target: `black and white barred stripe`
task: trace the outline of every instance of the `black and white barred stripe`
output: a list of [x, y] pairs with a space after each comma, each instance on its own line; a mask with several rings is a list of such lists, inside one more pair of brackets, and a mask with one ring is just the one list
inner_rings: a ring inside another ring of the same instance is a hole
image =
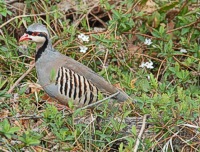
[[72, 99], [77, 104], [81, 103], [79, 104], [85, 105], [89, 104], [98, 100], [98, 88], [93, 85], [90, 81], [85, 78], [86, 77], [81, 76], [73, 71], [64, 67], [60, 67], [57, 74], [56, 81], [56, 85], [58, 85], [58, 90], [60, 94], [65, 96], [68, 99]]

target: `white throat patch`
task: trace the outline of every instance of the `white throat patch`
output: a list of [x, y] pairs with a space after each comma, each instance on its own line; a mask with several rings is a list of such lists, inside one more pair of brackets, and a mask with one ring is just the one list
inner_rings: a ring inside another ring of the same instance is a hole
[[44, 43], [46, 39], [45, 38], [45, 37], [38, 36], [34, 36], [30, 35], [29, 38], [33, 39], [31, 40], [37, 43]]

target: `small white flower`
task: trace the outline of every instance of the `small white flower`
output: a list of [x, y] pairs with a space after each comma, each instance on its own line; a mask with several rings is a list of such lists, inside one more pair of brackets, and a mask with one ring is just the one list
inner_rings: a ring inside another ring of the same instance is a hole
[[142, 62], [140, 66], [138, 66], [142, 68], [146, 67], [146, 63]]
[[147, 79], [150, 80], [150, 75], [147, 75]]
[[180, 52], [183, 53], [187, 53], [187, 50], [182, 48], [181, 48]]
[[87, 53], [85, 52], [89, 49], [85, 46], [79, 46], [81, 54], [82, 53]]
[[149, 69], [153, 69], [154, 67], [153, 66], [153, 62], [151, 61], [149, 62], [145, 62], [147, 63], [142, 62], [142, 64], [138, 67], [144, 68], [145, 67]]
[[146, 67], [149, 69], [153, 69], [154, 67], [153, 66], [153, 62], [151, 60], [150, 62], [146, 62]]
[[151, 45], [153, 42], [152, 43], [151, 39], [147, 39], [146, 37], [144, 44], [147, 45]]
[[83, 41], [88, 42], [89, 42], [89, 36], [86, 36], [86, 35], [82, 33], [78, 35], [78, 38]]

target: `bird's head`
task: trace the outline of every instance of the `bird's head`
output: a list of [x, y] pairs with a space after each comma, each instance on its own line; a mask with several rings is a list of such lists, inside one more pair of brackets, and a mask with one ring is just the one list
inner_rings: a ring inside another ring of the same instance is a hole
[[44, 43], [49, 37], [49, 33], [46, 27], [47, 26], [42, 25], [44, 24], [37, 23], [33, 23], [35, 24], [30, 25], [27, 29], [23, 36], [20, 37], [19, 42], [24, 41], [31, 41], [35, 42], [39, 44]]

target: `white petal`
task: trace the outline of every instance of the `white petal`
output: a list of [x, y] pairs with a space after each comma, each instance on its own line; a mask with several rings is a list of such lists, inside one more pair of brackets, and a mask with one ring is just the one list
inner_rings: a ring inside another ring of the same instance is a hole
[[84, 34], [82, 34], [82, 33], [78, 35], [78, 38], [81, 39], [83, 38]]
[[146, 65], [146, 63], [142, 62], [140, 66], [138, 67], [144, 68]]
[[145, 66], [149, 69], [153, 69], [154, 68], [153, 65], [148, 64]]
[[153, 65], [153, 62], [151, 61], [147, 63], [150, 65]]
[[82, 53], [87, 53], [85, 52], [89, 49], [85, 46], [79, 46], [81, 54]]
[[151, 39], [147, 39], [146, 37], [144, 44], [147, 45], [151, 45], [152, 43]]
[[153, 69], [154, 67], [150, 65], [146, 67], [149, 69]]
[[86, 36], [82, 33], [78, 35], [78, 38], [82, 40], [82, 39]]
[[78, 38], [83, 41], [89, 42], [89, 36], [86, 36], [86, 35], [82, 33], [78, 35]]
[[153, 62], [151, 60], [150, 62], [146, 62], [146, 67], [149, 69], [153, 69], [154, 67], [153, 66]]
[[89, 42], [89, 36], [85, 36], [81, 39], [84, 41]]
[[183, 53], [187, 53], [187, 50], [182, 48], [181, 48], [180, 52]]
[[81, 53], [86, 53], [86, 51], [84, 50], [80, 50]]

